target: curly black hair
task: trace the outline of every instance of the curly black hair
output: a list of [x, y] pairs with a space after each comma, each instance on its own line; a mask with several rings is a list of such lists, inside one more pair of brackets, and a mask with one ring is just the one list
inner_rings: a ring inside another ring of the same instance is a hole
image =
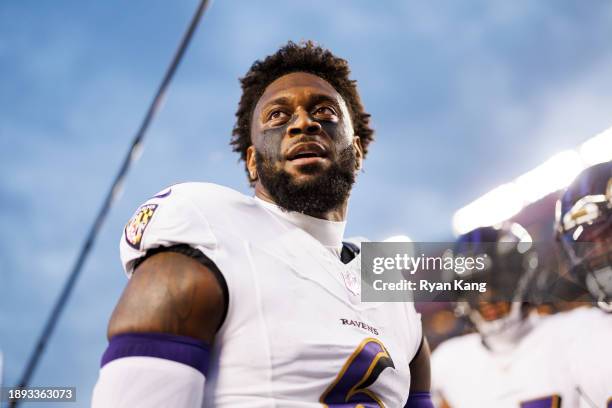
[[307, 72], [318, 76], [330, 83], [346, 102], [350, 113], [356, 135], [360, 137], [364, 158], [367, 153], [369, 143], [373, 140], [374, 131], [369, 125], [370, 115], [365, 111], [356, 87], [356, 81], [349, 78], [350, 71], [347, 61], [336, 56], [330, 51], [319, 46], [311, 41], [302, 42], [298, 44], [290, 41], [275, 53], [262, 60], [255, 61], [244, 77], [240, 79], [242, 90], [242, 94], [236, 114], [237, 119], [233, 129], [231, 143], [234, 151], [239, 153], [241, 160], [246, 161], [247, 148], [252, 144], [250, 135], [252, 115], [256, 105], [268, 85], [280, 77], [293, 72]]

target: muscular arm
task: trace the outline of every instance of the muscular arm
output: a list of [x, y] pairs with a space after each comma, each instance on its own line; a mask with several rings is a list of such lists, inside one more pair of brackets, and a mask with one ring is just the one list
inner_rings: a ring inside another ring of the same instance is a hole
[[206, 267], [194, 259], [182, 254], [170, 252], [162, 252], [147, 259], [137, 268], [124, 291], [112, 315], [108, 329], [109, 339], [118, 334], [151, 332], [172, 334], [191, 337], [211, 344], [223, 317], [225, 304], [221, 287], [213, 273]]
[[411, 380], [410, 391], [413, 392], [430, 392], [431, 382], [430, 355], [430, 349], [426, 338], [423, 336], [423, 342], [417, 354], [410, 363]]
[[430, 357], [430, 351], [428, 343], [425, 337], [423, 337], [421, 346], [418, 352], [409, 365], [411, 374], [410, 395], [405, 408], [433, 408], [430, 392], [431, 382]]
[[92, 408], [114, 407], [119, 408], [159, 408], [171, 406], [176, 408], [201, 407], [210, 346], [225, 313], [225, 300], [222, 288], [214, 273], [198, 261], [180, 253], [162, 252], [149, 257], [135, 270], [114, 311], [108, 327], [109, 346], [103, 357], [103, 365], [92, 399]]

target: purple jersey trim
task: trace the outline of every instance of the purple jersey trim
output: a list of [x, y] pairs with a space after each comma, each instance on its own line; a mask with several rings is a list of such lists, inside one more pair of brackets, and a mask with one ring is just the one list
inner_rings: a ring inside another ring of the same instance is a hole
[[158, 333], [127, 333], [114, 336], [111, 340], [105, 352], [102, 357], [101, 366], [103, 366], [114, 360], [121, 358], [139, 356], [161, 358], [181, 363], [189, 366], [199, 371], [206, 376], [209, 364], [210, 346], [203, 342], [190, 337]]
[[403, 408], [435, 408], [432, 401], [430, 392], [416, 392], [411, 394], [410, 392], [408, 400]]
[[153, 198], [164, 198], [168, 196], [169, 196], [172, 191], [171, 187], [170, 189], [169, 187], [165, 192], [163, 191], [152, 197]]

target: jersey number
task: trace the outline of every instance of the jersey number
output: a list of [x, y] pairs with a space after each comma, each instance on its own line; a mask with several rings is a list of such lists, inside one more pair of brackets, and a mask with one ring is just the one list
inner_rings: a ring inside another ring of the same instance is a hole
[[367, 389], [376, 381], [383, 370], [389, 367], [395, 368], [393, 361], [383, 344], [379, 340], [372, 338], [366, 338], [357, 348], [347, 360], [334, 381], [321, 396], [319, 401], [330, 408], [338, 407], [347, 408], [385, 408], [379, 396]]

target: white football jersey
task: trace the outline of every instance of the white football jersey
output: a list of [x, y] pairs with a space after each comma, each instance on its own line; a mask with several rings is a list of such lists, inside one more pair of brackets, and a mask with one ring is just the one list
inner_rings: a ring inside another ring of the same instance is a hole
[[327, 221], [296, 213], [285, 212], [274, 205], [221, 186], [205, 183], [186, 183], [173, 186], [157, 195], [141, 206], [126, 227], [120, 245], [122, 262], [129, 276], [132, 272], [134, 262], [154, 247], [187, 244], [201, 251], [215, 262], [225, 278], [229, 291], [229, 304], [226, 318], [216, 337], [204, 391], [205, 407], [312, 407], [324, 404], [331, 407], [360, 402], [367, 406], [403, 407], [409, 394], [410, 378], [409, 364], [417, 352], [422, 338], [420, 317], [411, 303], [361, 303], [360, 298], [360, 257], [345, 265], [339, 259], [344, 223]]
[[557, 316], [535, 318], [531, 317], [534, 326], [513, 349], [503, 352], [492, 352], [483, 345], [480, 334], [474, 333], [450, 339], [440, 345], [432, 354], [432, 391], [437, 398], [443, 397], [452, 408], [555, 408], [578, 407], [578, 393], [568, 377], [563, 360], [565, 350], [549, 338], [550, 333], [557, 331], [548, 327], [560, 325]]
[[569, 366], [569, 375], [579, 391], [581, 408], [612, 408], [612, 314], [604, 312], [597, 307], [591, 308], [581, 308], [562, 313], [563, 319], [562, 331], [570, 334], [570, 341], [565, 357]]

